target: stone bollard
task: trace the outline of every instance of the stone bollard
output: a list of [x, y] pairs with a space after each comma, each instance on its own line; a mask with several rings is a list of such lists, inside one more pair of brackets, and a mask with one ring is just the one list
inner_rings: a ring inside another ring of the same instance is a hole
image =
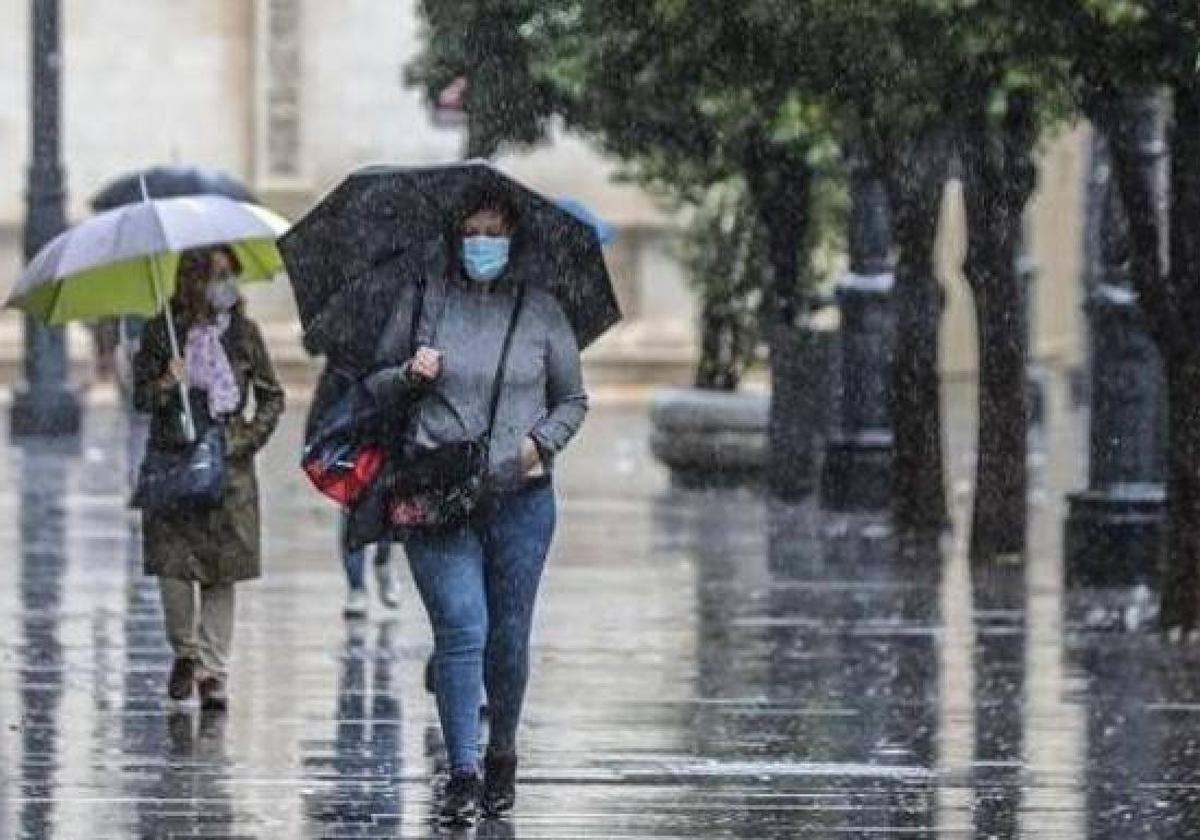
[[760, 485], [763, 480], [766, 460], [769, 397], [761, 393], [713, 391], [694, 388], [660, 388], [652, 397], [650, 408], [652, 429], [650, 443], [652, 452], [658, 460], [669, 468], [673, 486], [683, 489], [723, 488]]
[[838, 287], [837, 298], [841, 314], [841, 401], [840, 426], [827, 441], [821, 480], [822, 505], [833, 511], [874, 511], [887, 509], [891, 502], [894, 439], [891, 418], [891, 399], [895, 337], [895, 317], [892, 294], [894, 280], [890, 258], [890, 224], [886, 193], [882, 181], [860, 162], [852, 162], [850, 251], [851, 271]]
[[[779, 412], [771, 393], [749, 389], [729, 392], [687, 387], [656, 388], [650, 401], [651, 450], [657, 460], [669, 469], [673, 486], [683, 489], [746, 487], [766, 491], [772, 498], [785, 502], [798, 502], [810, 496], [814, 488], [813, 460], [828, 433], [832, 415], [838, 405], [838, 333], [831, 309], [824, 309], [822, 301], [813, 300], [813, 309], [783, 337], [776, 334], [772, 360], [772, 389], [776, 396], [792, 403], [789, 412]], [[803, 418], [801, 422], [780, 428], [780, 415]]]
[[[1165, 456], [1167, 427], [1165, 378], [1161, 358], [1149, 333], [1131, 281], [1127, 225], [1116, 186], [1108, 179], [1099, 226], [1100, 278], [1092, 286], [1087, 305], [1091, 341], [1089, 463], [1088, 489], [1068, 497], [1069, 510], [1065, 528], [1065, 569], [1068, 588], [1118, 588], [1155, 585], [1166, 542]], [[1143, 166], [1158, 167], [1164, 158], [1163, 124], [1149, 103], [1140, 144]], [[1102, 149], [1093, 153], [1093, 166], [1108, 168]]]

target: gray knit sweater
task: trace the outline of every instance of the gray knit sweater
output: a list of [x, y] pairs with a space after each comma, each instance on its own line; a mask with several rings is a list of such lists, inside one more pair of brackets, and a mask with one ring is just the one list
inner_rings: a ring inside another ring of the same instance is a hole
[[[487, 428], [492, 387], [508, 323], [516, 302], [515, 290], [504, 285], [492, 289], [453, 279], [430, 288], [426, 295], [418, 342], [443, 352], [441, 377], [430, 385], [415, 384], [408, 376], [413, 292], [407, 292], [380, 343], [379, 360], [388, 366], [368, 378], [367, 385], [377, 398], [387, 402], [410, 396], [413, 388], [426, 389], [416, 406], [413, 433], [417, 445], [428, 448], [481, 437]], [[520, 454], [523, 438], [531, 437], [540, 451], [546, 471], [552, 470], [554, 458], [579, 430], [589, 406], [581, 375], [580, 355], [574, 333], [557, 301], [547, 292], [530, 287], [514, 333], [491, 442], [489, 485], [500, 493], [521, 488], [529, 478], [522, 471]]]

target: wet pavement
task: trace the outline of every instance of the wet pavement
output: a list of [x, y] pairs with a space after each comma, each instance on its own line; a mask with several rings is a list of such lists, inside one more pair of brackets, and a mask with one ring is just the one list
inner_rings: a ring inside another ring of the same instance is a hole
[[[517, 815], [467, 832], [437, 832], [430, 826], [431, 784], [442, 764], [434, 710], [420, 683], [430, 634], [409, 582], [400, 611], [349, 624], [341, 619], [342, 574], [334, 555], [334, 513], [305, 485], [294, 464], [302, 410], [297, 408], [262, 460], [267, 578], [240, 589], [232, 706], [228, 716], [168, 709], [162, 689], [169, 661], [154, 582], [141, 577], [136, 519], [124, 509], [139, 439], [119, 410], [93, 407], [76, 451], [37, 445], [0, 451], [0, 535], [9, 561], [0, 565], [0, 838], [364, 838], [369, 837], [642, 838], [1188, 838], [1200, 835], [1200, 653], [1135, 634], [1094, 634], [1064, 623], [1060, 546], [1063, 490], [1079, 487], [1082, 461], [1078, 418], [1055, 401], [1034, 460], [1033, 554], [1029, 564], [972, 574], [963, 555], [961, 531], [943, 545], [895, 546], [879, 520], [768, 505], [745, 493], [676, 493], [647, 455], [644, 410], [616, 403], [599, 406], [561, 473], [562, 523], [539, 610], [534, 675], [522, 737], [524, 758]], [[956, 513], [962, 520], [970, 471], [968, 399], [952, 401]]]

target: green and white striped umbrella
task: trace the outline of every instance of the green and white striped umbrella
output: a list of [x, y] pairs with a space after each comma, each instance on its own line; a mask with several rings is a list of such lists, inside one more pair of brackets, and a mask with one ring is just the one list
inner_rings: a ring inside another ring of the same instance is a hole
[[190, 249], [227, 244], [234, 250], [242, 266], [241, 282], [273, 279], [282, 269], [282, 261], [274, 241], [290, 226], [283, 218], [260, 206], [218, 196], [190, 196], [149, 200], [103, 212], [63, 232], [40, 251], [20, 275], [5, 304], [24, 311], [52, 325], [119, 315], [152, 315], [161, 310], [173, 291], [180, 254]]

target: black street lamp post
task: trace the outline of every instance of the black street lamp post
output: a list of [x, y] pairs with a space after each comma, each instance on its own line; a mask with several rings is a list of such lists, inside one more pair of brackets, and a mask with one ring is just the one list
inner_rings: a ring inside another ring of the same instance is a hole
[[[1099, 223], [1099, 275], [1091, 285], [1087, 303], [1091, 340], [1089, 467], [1088, 489], [1068, 496], [1069, 508], [1065, 531], [1066, 579], [1070, 587], [1127, 587], [1139, 584], [1153, 585], [1165, 543], [1166, 516], [1165, 471], [1166, 439], [1165, 381], [1161, 358], [1148, 330], [1130, 275], [1127, 223], [1115, 184], [1108, 178]], [[1152, 98], [1139, 102], [1141, 135], [1139, 145], [1143, 166], [1160, 169], [1165, 152], [1161, 116], [1155, 112]], [[1094, 167], [1109, 167], [1102, 148], [1093, 151]]]
[[894, 277], [891, 256], [891, 232], [887, 193], [881, 178], [858, 156], [851, 156], [850, 272], [836, 290], [841, 316], [841, 414], [839, 427], [827, 441], [821, 484], [823, 507], [837, 511], [873, 511], [886, 509], [891, 502], [894, 437], [891, 416], [891, 397], [896, 323], [892, 292]]
[[[31, 160], [28, 171], [27, 211], [24, 230], [23, 250], [26, 261], [31, 260], [41, 247], [66, 227], [64, 203], [64, 180], [60, 154], [60, 0], [31, 0], [32, 67], [31, 80]], [[68, 383], [68, 367], [64, 331], [60, 328], [50, 328], [26, 315], [24, 325], [24, 382], [16, 392], [11, 415], [12, 436], [64, 436], [77, 434], [80, 426], [80, 405], [76, 394]]]

